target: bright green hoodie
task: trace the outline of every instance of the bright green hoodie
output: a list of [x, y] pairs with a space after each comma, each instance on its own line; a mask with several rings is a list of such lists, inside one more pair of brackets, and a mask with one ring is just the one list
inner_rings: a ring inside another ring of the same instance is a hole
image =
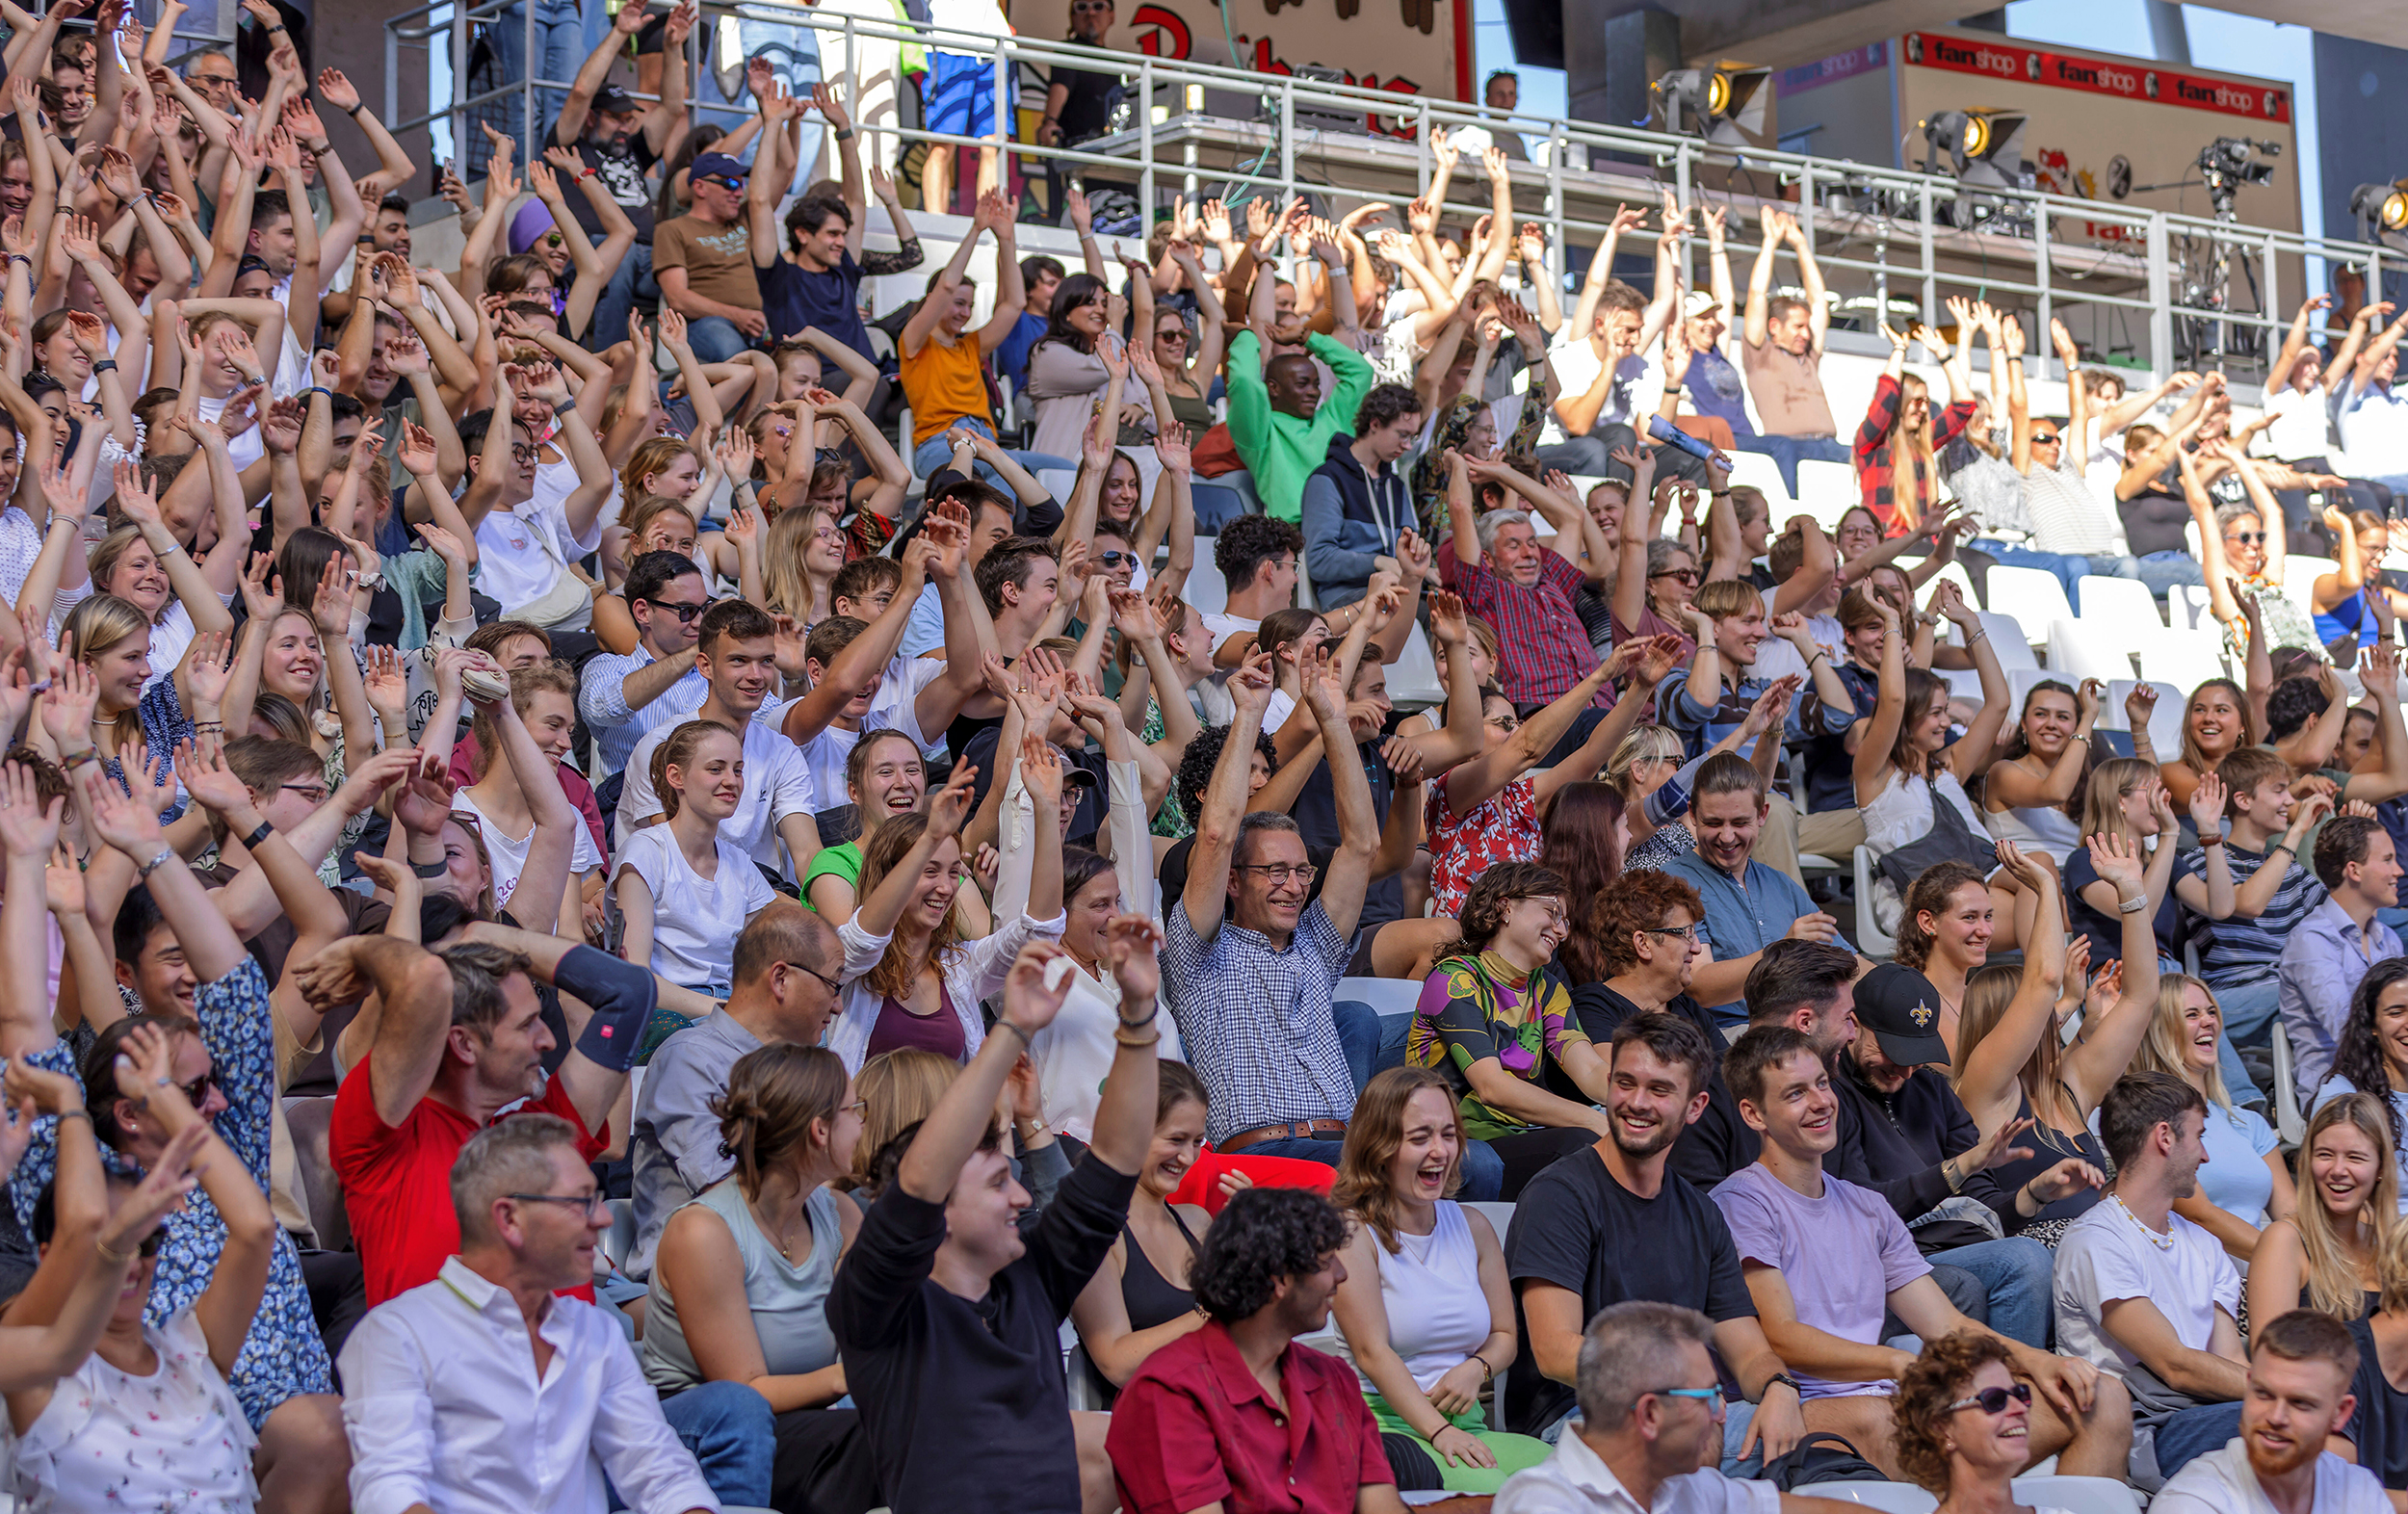
[[1263, 379], [1259, 339], [1251, 329], [1241, 332], [1228, 346], [1226, 424], [1268, 516], [1294, 523], [1300, 522], [1302, 490], [1308, 478], [1326, 460], [1331, 436], [1351, 431], [1353, 417], [1375, 379], [1374, 368], [1357, 351], [1331, 337], [1317, 333], [1308, 336], [1307, 349], [1331, 368], [1335, 386], [1309, 422], [1272, 409]]

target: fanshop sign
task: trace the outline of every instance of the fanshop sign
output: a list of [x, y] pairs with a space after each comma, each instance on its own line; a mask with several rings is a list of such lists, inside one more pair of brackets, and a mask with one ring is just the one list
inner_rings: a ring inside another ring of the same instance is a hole
[[2037, 49], [2000, 45], [1938, 34], [1911, 33], [1904, 38], [1905, 61], [1910, 65], [2124, 98], [2147, 101], [2267, 121], [2290, 121], [2289, 91], [2131, 63], [2116, 63]]

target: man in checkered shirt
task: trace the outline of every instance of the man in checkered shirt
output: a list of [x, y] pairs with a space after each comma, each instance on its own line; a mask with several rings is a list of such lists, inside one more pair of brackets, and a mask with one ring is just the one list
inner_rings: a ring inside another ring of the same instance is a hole
[[[1227, 683], [1237, 710], [1203, 803], [1184, 893], [1169, 914], [1162, 955], [1165, 991], [1190, 1061], [1212, 1093], [1207, 1135], [1218, 1151], [1301, 1158], [1335, 1165], [1355, 1088], [1338, 1038], [1332, 995], [1347, 967], [1381, 831], [1360, 763], [1330, 764], [1341, 838], [1317, 900], [1311, 898], [1315, 872], [1296, 824], [1284, 814], [1246, 812], [1249, 768], [1272, 683], [1268, 654], [1256, 654]], [[1330, 751], [1353, 750], [1336, 666], [1306, 670], [1305, 701]]]

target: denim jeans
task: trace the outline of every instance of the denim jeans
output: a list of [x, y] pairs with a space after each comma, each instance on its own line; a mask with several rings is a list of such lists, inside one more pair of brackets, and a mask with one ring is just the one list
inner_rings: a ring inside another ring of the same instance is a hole
[[1268, 1138], [1247, 1143], [1235, 1154], [1287, 1158], [1318, 1162], [1335, 1168], [1341, 1155], [1342, 1139], [1334, 1136], [1325, 1139], [1289, 1137]]
[[1734, 448], [1769, 457], [1774, 459], [1791, 497], [1797, 497], [1797, 463], [1807, 459], [1852, 463], [1852, 455], [1846, 444], [1834, 437], [1803, 437], [1769, 435], [1735, 436]]
[[1950, 1266], [1974, 1275], [1988, 1292], [1988, 1325], [1999, 1333], [2038, 1350], [2048, 1350], [2053, 1313], [2052, 1254], [2040, 1241], [2025, 1237], [2013, 1237], [1936, 1252], [1926, 1259], [1935, 1266]]
[[689, 319], [688, 341], [696, 357], [704, 363], [727, 362], [751, 347], [750, 341], [733, 321], [716, 315]]
[[1369, 1005], [1356, 1001], [1336, 1001], [1332, 1007], [1337, 1035], [1358, 1098], [1375, 1072], [1382, 1032], [1381, 1019]]
[[747, 1384], [714, 1380], [664, 1398], [661, 1409], [671, 1429], [695, 1458], [714, 1494], [724, 1503], [766, 1507], [771, 1501], [776, 1440], [774, 1417], [765, 1397]]
[[[582, 13], [578, 0], [519, 0], [499, 13], [487, 33], [502, 77], [515, 83], [535, 76], [559, 87], [537, 89], [535, 93], [536, 120], [529, 123], [519, 103], [511, 100], [505, 117], [522, 151], [541, 142], [565, 103], [567, 85], [572, 82], [601, 33], [589, 36], [589, 18]], [[535, 68], [528, 69], [526, 5], [534, 5]], [[605, 31], [612, 24], [602, 0], [592, 0], [591, 8]]]
[[[1628, 425], [1610, 424], [1597, 427], [1588, 435], [1568, 437], [1564, 442], [1537, 449], [1535, 456], [1542, 467], [1560, 469], [1568, 474], [1586, 477], [1607, 477], [1630, 483], [1631, 470], [1610, 458], [1611, 451], [1639, 447], [1638, 433]], [[1707, 480], [1704, 461], [1674, 446], [1649, 443], [1654, 458], [1656, 478], [1677, 477], [1702, 483]]]
[[2197, 1455], [2219, 1449], [2239, 1433], [2240, 1402], [2235, 1401], [2195, 1406], [2179, 1412], [2155, 1429], [2154, 1445], [2159, 1473], [2168, 1478]]
[[2218, 1061], [2228, 1091], [2237, 1103], [2254, 1102], [2264, 1097], [2265, 1091], [2258, 1089], [2235, 1049], [2240, 1045], [2260, 1046], [2270, 1043], [2271, 1029], [2278, 1007], [2279, 982], [2273, 978], [2235, 987], [2216, 986], [2214, 992], [2223, 1016], [2223, 1030], [2218, 1042]]
[[637, 302], [653, 303], [662, 297], [652, 272], [653, 248], [649, 242], [635, 244], [612, 273], [594, 307], [590, 327], [584, 340], [587, 350], [599, 352], [626, 338], [628, 321]]
[[[948, 464], [953, 454], [941, 431], [916, 447], [912, 458], [913, 472], [922, 480]], [[1076, 470], [1080, 463], [1075, 459], [1033, 452], [1008, 449], [1006, 454], [1033, 474], [1042, 470]], [[960, 417], [951, 425], [973, 431], [990, 439], [995, 439], [995, 434], [987, 422], [978, 417]], [[976, 474], [980, 479], [998, 487], [1008, 489], [1003, 478], [982, 460], [975, 463]]]

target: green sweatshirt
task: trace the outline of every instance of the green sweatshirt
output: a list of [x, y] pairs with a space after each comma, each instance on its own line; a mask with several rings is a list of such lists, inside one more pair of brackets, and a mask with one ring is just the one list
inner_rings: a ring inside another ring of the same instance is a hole
[[1335, 386], [1309, 422], [1272, 409], [1263, 378], [1259, 339], [1251, 329], [1241, 331], [1228, 348], [1226, 422], [1233, 441], [1269, 516], [1293, 523], [1300, 522], [1302, 490], [1308, 478], [1326, 460], [1330, 437], [1343, 431], [1349, 433], [1354, 416], [1374, 379], [1374, 369], [1357, 351], [1331, 337], [1317, 333], [1307, 337], [1307, 350], [1330, 366]]

